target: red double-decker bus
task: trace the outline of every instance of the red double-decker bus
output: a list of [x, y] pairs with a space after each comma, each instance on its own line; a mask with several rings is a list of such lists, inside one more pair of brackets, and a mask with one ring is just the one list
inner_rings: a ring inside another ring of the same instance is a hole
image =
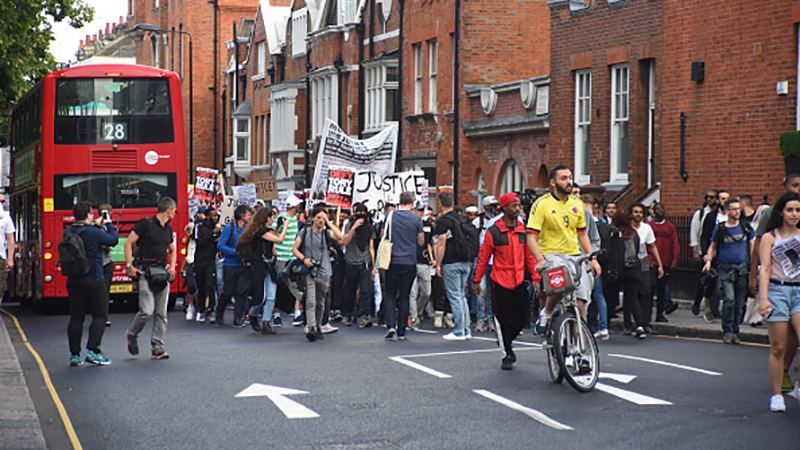
[[[125, 274], [123, 249], [125, 238], [139, 219], [155, 214], [157, 202], [164, 196], [172, 197], [178, 203], [178, 212], [172, 224], [178, 246], [180, 267], [187, 245], [182, 233], [188, 219], [186, 158], [179, 77], [174, 73], [150, 67], [134, 65], [90, 65], [71, 68], [49, 73], [17, 102], [12, 112], [11, 131], [12, 152], [11, 159], [10, 212], [16, 225], [17, 251], [15, 270], [10, 276], [8, 293], [22, 301], [40, 305], [48, 300], [67, 297], [66, 279], [60, 272], [57, 249], [64, 229], [74, 221], [71, 210], [77, 201], [88, 200], [96, 206], [108, 202], [113, 208], [113, 219], [120, 232], [120, 242], [112, 251], [115, 270], [111, 290], [114, 300], [135, 294], [136, 286]], [[170, 287], [173, 301], [183, 282], [178, 278]]]

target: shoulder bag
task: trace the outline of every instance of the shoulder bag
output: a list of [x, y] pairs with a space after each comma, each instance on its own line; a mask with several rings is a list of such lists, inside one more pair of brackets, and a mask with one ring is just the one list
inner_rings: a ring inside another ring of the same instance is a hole
[[390, 212], [387, 218], [386, 225], [384, 228], [382, 238], [377, 250], [376, 261], [377, 270], [388, 270], [391, 263], [392, 247], [393, 247], [392, 238], [392, 231], [391, 233], [393, 212]]

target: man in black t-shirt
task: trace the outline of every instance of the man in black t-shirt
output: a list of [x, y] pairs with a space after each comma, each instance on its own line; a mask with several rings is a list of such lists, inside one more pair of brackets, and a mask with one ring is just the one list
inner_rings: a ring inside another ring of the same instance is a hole
[[[156, 270], [166, 268], [170, 281], [175, 278], [177, 253], [170, 222], [175, 216], [177, 203], [169, 197], [163, 197], [158, 203], [157, 214], [153, 217], [142, 219], [135, 226], [128, 237], [125, 246], [125, 254], [128, 276], [138, 280], [139, 310], [126, 334], [128, 351], [132, 355], [138, 355], [138, 336], [150, 318], [154, 316], [154, 321], [151, 340], [151, 359], [165, 359], [170, 356], [164, 349], [164, 337], [167, 325], [167, 310], [169, 291], [169, 283], [157, 283]], [[138, 244], [135, 261], [133, 249], [134, 244]], [[147, 277], [151, 267], [153, 272], [153, 276]], [[169, 252], [169, 262], [166, 260]]]
[[415, 211], [423, 221], [423, 229], [425, 242], [422, 246], [418, 246], [417, 251], [416, 276], [411, 289], [410, 298], [410, 314], [412, 319], [411, 328], [418, 329], [423, 317], [423, 313], [429, 300], [431, 293], [431, 285], [432, 271], [435, 264], [434, 253], [432, 243], [432, 223], [431, 219], [430, 208], [426, 208], [419, 201]]

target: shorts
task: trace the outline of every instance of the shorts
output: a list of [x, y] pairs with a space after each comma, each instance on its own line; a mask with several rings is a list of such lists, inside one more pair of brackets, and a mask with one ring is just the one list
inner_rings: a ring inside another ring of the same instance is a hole
[[770, 282], [768, 289], [768, 297], [772, 307], [772, 313], [767, 317], [767, 322], [788, 322], [791, 316], [800, 312], [800, 286], [794, 286], [782, 285]]
[[[583, 262], [580, 274], [580, 282], [576, 288], [576, 299], [585, 300], [588, 306], [591, 302], [591, 295], [594, 283], [594, 277], [589, 269], [588, 262]], [[550, 255], [544, 255], [548, 264], [562, 264], [559, 260], [561, 255], [557, 255], [552, 254]], [[572, 261], [578, 260], [582, 256], [565, 256]], [[579, 282], [576, 278], [575, 283]], [[573, 266], [570, 268], [574, 268], [574, 264]]]

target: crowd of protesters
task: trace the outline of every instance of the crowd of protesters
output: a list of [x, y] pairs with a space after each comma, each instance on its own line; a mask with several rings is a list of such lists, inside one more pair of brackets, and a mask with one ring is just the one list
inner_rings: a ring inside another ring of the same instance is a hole
[[[471, 340], [473, 333], [494, 332], [502, 349], [502, 369], [511, 369], [516, 359], [510, 343], [528, 326], [541, 335], [553, 310], [552, 300], [540, 295], [538, 270], [554, 255], [596, 255], [581, 273], [576, 294], [581, 312], [598, 340], [610, 340], [609, 324], [621, 318], [623, 334], [643, 339], [654, 332], [653, 323], [666, 322], [679, 305], [671, 297], [669, 280], [681, 260], [678, 232], [661, 203], [622, 205], [581, 192], [568, 168], [560, 165], [550, 172], [550, 190], [525, 209], [516, 193], [484, 197], [480, 204], [458, 209], [450, 192], [440, 192], [436, 212], [407, 191], [401, 194], [397, 205], [390, 204], [377, 213], [358, 203], [348, 210], [319, 204], [305, 208], [302, 199], [289, 195], [284, 212], [260, 202], [254, 207], [238, 205], [229, 224], [221, 225], [219, 211], [202, 207], [184, 231], [190, 242], [182, 271], [187, 289], [185, 320], [252, 329], [260, 334], [276, 334], [286, 319], [292, 326], [303, 327], [304, 338], [313, 343], [342, 327], [386, 326], [385, 339], [402, 341], [429, 320], [434, 328], [449, 330], [441, 336], [448, 341]], [[710, 323], [721, 319], [722, 339], [725, 344], [738, 344], [741, 323], [757, 326], [767, 322], [771, 348], [768, 371], [773, 392], [770, 410], [785, 411], [782, 393], [794, 388], [789, 372], [797, 349], [800, 320], [800, 176], [790, 175], [785, 180], [786, 193], [773, 207], [755, 206], [750, 195], [733, 196], [723, 188], [706, 191], [703, 206], [692, 216], [689, 238], [691, 257], [702, 266], [692, 312]], [[170, 222], [175, 213], [175, 201], [162, 198], [156, 216], [138, 222], [124, 244], [128, 275], [138, 280], [139, 310], [126, 334], [129, 353], [138, 354], [138, 336], [152, 317], [151, 358], [168, 359], [165, 345], [168, 287], [176, 272], [176, 254]], [[95, 216], [90, 204], [80, 201], [73, 210], [76, 221], [63, 235], [79, 237], [90, 268], [69, 277], [71, 316], [69, 328], [70, 364], [81, 365], [80, 346], [83, 316], [92, 315], [86, 362], [105, 366], [111, 362], [99, 349], [108, 310], [108, 249], [117, 243], [117, 233], [103, 205]]]

